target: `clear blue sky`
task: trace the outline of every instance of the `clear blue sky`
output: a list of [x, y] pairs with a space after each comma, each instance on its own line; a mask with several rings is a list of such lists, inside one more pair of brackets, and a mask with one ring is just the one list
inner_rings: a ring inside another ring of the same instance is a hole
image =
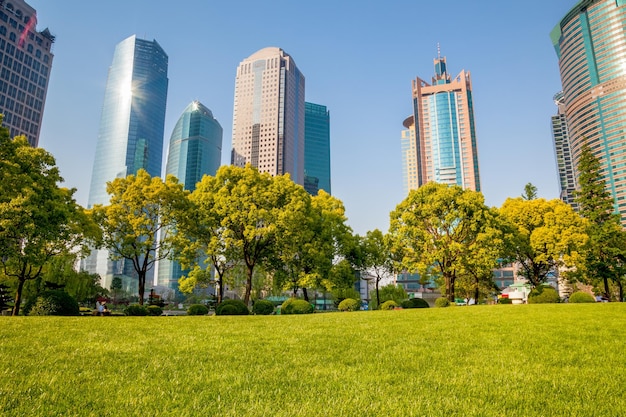
[[53, 64], [39, 145], [54, 154], [67, 186], [77, 188], [75, 196], [79, 204], [86, 205], [108, 67], [116, 44], [132, 34], [149, 40], [156, 39], [169, 56], [169, 87], [164, 139], [165, 151], [176, 120], [190, 102], [196, 98], [212, 110], [224, 129], [222, 163], [229, 163], [235, 73], [239, 62], [261, 48], [276, 45], [291, 55], [306, 78], [306, 100], [327, 106], [331, 115], [332, 193], [344, 202], [350, 225], [359, 235], [376, 228], [387, 231], [390, 211], [405, 198], [402, 186], [400, 140], [403, 120], [412, 112], [411, 81], [416, 76], [430, 81], [438, 42], [453, 76], [465, 69], [472, 73], [481, 180], [487, 205], [499, 207], [507, 197], [519, 196], [527, 182], [537, 185], [539, 197], [558, 198], [558, 185], [549, 118], [557, 112], [551, 98], [561, 88], [557, 60], [548, 34], [577, 0], [478, 1], [450, 0], [445, 2], [409, 1], [348, 1], [334, 0], [300, 1], [112, 0], [101, 2], [78, 0], [29, 0], [38, 11], [39, 31], [48, 26], [56, 38]]

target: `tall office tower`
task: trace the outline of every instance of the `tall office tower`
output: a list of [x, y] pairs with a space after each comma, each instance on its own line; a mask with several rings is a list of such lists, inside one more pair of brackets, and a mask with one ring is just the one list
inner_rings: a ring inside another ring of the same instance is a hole
[[330, 117], [326, 106], [305, 102], [305, 136], [304, 177], [304, 188], [312, 195], [317, 195], [318, 191], [322, 189], [331, 195], [330, 141]]
[[413, 97], [413, 115], [406, 119], [403, 124], [406, 128], [402, 133], [403, 170], [405, 191], [417, 188], [425, 183], [433, 181], [442, 183], [459, 185], [466, 189], [480, 191], [479, 169], [474, 119], [471, 81], [470, 74], [464, 70], [453, 80], [447, 72], [445, 56], [434, 59], [435, 73], [431, 85], [417, 77], [412, 83]]
[[563, 93], [559, 92], [553, 97], [559, 111], [551, 119], [552, 130], [557, 166], [557, 172], [559, 177], [560, 193], [560, 199], [576, 208], [574, 197], [574, 192], [576, 189], [576, 179], [574, 175], [574, 168], [571, 154], [568, 129], [564, 109], [565, 109], [563, 97]]
[[0, 1], [0, 111], [4, 116], [2, 125], [9, 128], [11, 137], [22, 135], [26, 136], [31, 145], [36, 147], [38, 143], [53, 56], [51, 49], [55, 39], [47, 28], [40, 32], [36, 30], [37, 18], [35, 9], [22, 0]]
[[[161, 176], [163, 138], [168, 82], [167, 73], [168, 57], [156, 41], [141, 40], [134, 35], [121, 42], [116, 46], [106, 85], [88, 202], [89, 209], [96, 204], [108, 204], [109, 196], [106, 191], [106, 183], [120, 177], [125, 177], [143, 168], [152, 176]], [[108, 251], [94, 251], [83, 263], [82, 268], [90, 272], [99, 273], [107, 289], [114, 275], [126, 278], [135, 276], [131, 265], [122, 261], [114, 262], [108, 261]]]
[[237, 70], [234, 101], [232, 149], [231, 161], [233, 165], [242, 167], [249, 163], [261, 172], [267, 172], [274, 175], [290, 174], [293, 181], [302, 185], [304, 181], [304, 112], [305, 79], [292, 58], [280, 48], [268, 47], [255, 53], [241, 62]]
[[[221, 163], [222, 137], [223, 129], [210, 110], [198, 101], [193, 101], [184, 111], [178, 120], [171, 135], [166, 170], [166, 175], [174, 175], [183, 185], [186, 190], [193, 191], [204, 175], [215, 175]], [[178, 291], [178, 279], [185, 273], [178, 262], [164, 259], [159, 261], [158, 274], [158, 285]]]
[[614, 199], [615, 209], [621, 216], [623, 225], [626, 225], [626, 134], [624, 127], [626, 118], [626, 68], [623, 60], [626, 55], [626, 0], [582, 0], [577, 3], [554, 28], [550, 35], [558, 57], [563, 91], [564, 112], [566, 117], [574, 167], [576, 167], [583, 144], [587, 143], [595, 156], [599, 159], [602, 175], [606, 182], [606, 187]]

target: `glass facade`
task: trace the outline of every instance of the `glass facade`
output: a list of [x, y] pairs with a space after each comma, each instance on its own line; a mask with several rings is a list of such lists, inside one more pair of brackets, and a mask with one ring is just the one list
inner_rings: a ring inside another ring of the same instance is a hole
[[557, 168], [557, 173], [559, 177], [560, 195], [561, 200], [577, 209], [574, 199], [574, 192], [576, 189], [576, 181], [570, 147], [570, 141], [566, 118], [564, 112], [563, 92], [559, 92], [554, 97], [554, 101], [558, 108], [558, 113], [551, 118], [552, 132]]
[[[88, 201], [89, 209], [96, 204], [108, 205], [109, 197], [106, 191], [106, 183], [120, 177], [125, 177], [143, 168], [152, 176], [161, 176], [163, 137], [168, 81], [167, 75], [168, 57], [156, 41], [148, 41], [139, 39], [134, 35], [119, 43], [115, 48], [112, 65], [109, 69], [99, 130]], [[125, 282], [133, 279], [135, 273], [129, 262], [107, 260], [109, 254], [105, 251], [93, 251], [89, 257], [84, 260], [81, 267], [87, 271], [99, 273], [103, 280], [103, 284], [107, 289], [113, 276], [121, 276]], [[151, 282], [149, 275], [146, 282]]]
[[623, 2], [612, 0], [582, 0], [561, 20], [551, 33], [551, 38], [558, 57], [563, 91], [563, 106], [569, 137], [570, 149], [574, 167], [576, 166], [583, 144], [587, 143], [594, 154], [600, 161], [602, 173], [609, 191], [614, 199], [616, 211], [622, 216], [622, 224], [626, 225], [626, 65], [624, 59], [626, 55], [626, 7]]
[[305, 102], [305, 144], [304, 173], [305, 177], [304, 186], [311, 195], [317, 195], [318, 190], [322, 189], [331, 195], [330, 141], [330, 117], [326, 106]]
[[55, 38], [47, 28], [40, 32], [36, 30], [37, 19], [35, 9], [22, 0], [14, 0], [10, 2], [0, 1], [0, 113], [4, 115], [2, 125], [9, 129], [11, 137], [24, 135], [32, 146], [38, 145], [40, 131], [53, 57], [51, 50]]
[[413, 115], [405, 120], [403, 124], [406, 129], [402, 131], [401, 138], [403, 165], [403, 182], [406, 193], [432, 181], [448, 184], [454, 184], [476, 191], [481, 191], [476, 135], [474, 121], [471, 81], [469, 72], [463, 71], [455, 78], [451, 78], [447, 71], [446, 58], [439, 57], [434, 60], [435, 74], [430, 84], [418, 78], [413, 81]]
[[[221, 163], [222, 141], [223, 129], [210, 110], [198, 101], [193, 101], [184, 111], [178, 120], [173, 130], [170, 140], [166, 170], [166, 175], [174, 175], [183, 185], [186, 190], [193, 191], [204, 175], [215, 175]], [[174, 291], [178, 291], [178, 279], [187, 272], [182, 269], [179, 263], [165, 259], [159, 261], [158, 274], [158, 285], [166, 287]]]

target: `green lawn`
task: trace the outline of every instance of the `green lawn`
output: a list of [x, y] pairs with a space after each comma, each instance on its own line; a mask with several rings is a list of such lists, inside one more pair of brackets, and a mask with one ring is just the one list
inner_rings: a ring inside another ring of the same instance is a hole
[[0, 416], [541, 416], [626, 416], [626, 304], [607, 304], [492, 306], [322, 314], [301, 316], [199, 317], [0, 317]]

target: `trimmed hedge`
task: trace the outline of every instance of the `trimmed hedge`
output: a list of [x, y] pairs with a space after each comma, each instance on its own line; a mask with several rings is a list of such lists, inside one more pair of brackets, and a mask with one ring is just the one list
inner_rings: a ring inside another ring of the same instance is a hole
[[267, 300], [258, 300], [254, 303], [252, 311], [256, 315], [271, 315], [274, 311], [274, 305], [271, 301]]
[[308, 314], [313, 313], [314, 309], [313, 305], [306, 301], [302, 299], [290, 298], [283, 303], [281, 309], [281, 314]]
[[61, 290], [48, 290], [41, 293], [27, 303], [24, 308], [25, 314], [35, 316], [76, 316], [80, 315], [80, 308], [75, 299], [65, 292]]
[[498, 304], [512, 304], [512, 300], [508, 298], [503, 298], [505, 297], [498, 299]]
[[148, 309], [147, 307], [142, 305], [136, 304], [131, 304], [124, 308], [124, 314], [127, 316], [146, 316], [149, 314]]
[[225, 300], [218, 304], [216, 308], [216, 315], [249, 315], [249, 311], [248, 308], [244, 302], [240, 300], [230, 300]]
[[402, 301], [401, 306], [401, 307], [405, 309], [418, 308], [428, 308], [430, 307], [427, 301], [421, 298], [414, 298]]
[[569, 303], [594, 303], [597, 301], [596, 300], [593, 296], [589, 294], [584, 292], [579, 291], [571, 294], [569, 298]]
[[397, 307], [398, 307], [398, 304], [393, 300], [388, 300], [381, 304], [379, 309], [382, 310], [392, 310]]
[[188, 307], [187, 311], [187, 315], [207, 315], [209, 311], [208, 307], [204, 305], [200, 304], [193, 304]]
[[435, 307], [443, 308], [445, 307], [449, 307], [450, 305], [450, 301], [446, 298], [442, 297], [435, 299]]
[[358, 300], [351, 298], [346, 298], [340, 302], [338, 306], [338, 310], [343, 311], [358, 311], [360, 308], [360, 303]]
[[161, 307], [157, 305], [149, 305], [147, 308], [149, 317], [150, 316], [161, 316], [163, 313], [163, 311]]
[[554, 303], [560, 303], [560, 298], [558, 292], [552, 287], [548, 285], [543, 285], [537, 287], [531, 291], [528, 297], [528, 304]]

